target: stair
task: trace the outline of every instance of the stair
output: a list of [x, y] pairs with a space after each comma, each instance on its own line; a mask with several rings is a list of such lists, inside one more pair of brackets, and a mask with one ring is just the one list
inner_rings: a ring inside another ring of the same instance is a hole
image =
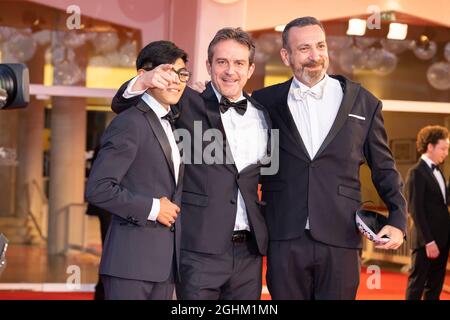
[[9, 217], [0, 217], [0, 233], [3, 233], [8, 239], [10, 244], [26, 244], [37, 245], [45, 243], [40, 237], [38, 232], [31, 221], [27, 218]]

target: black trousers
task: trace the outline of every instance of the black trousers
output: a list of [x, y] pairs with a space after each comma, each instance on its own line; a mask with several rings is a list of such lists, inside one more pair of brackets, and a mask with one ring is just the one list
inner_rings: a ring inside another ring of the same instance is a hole
[[354, 300], [358, 289], [360, 274], [360, 258], [358, 249], [353, 249], [334, 247], [317, 241], [312, 238], [309, 231], [306, 231], [304, 236], [295, 239], [282, 241], [271, 241], [269, 245], [267, 273], [267, 285], [273, 300]]
[[[103, 247], [106, 236], [111, 220], [111, 215], [112, 214], [108, 213], [99, 212], [97, 216], [98, 216], [100, 224], [101, 239], [102, 243], [102, 249]], [[102, 280], [102, 279], [99, 275], [98, 281], [95, 287], [94, 300], [103, 300], [105, 299], [104, 286]]]
[[230, 247], [222, 254], [208, 254], [184, 250], [181, 251], [180, 264], [180, 271], [181, 281], [176, 284], [176, 290], [177, 298], [183, 300], [256, 300], [260, 299], [262, 287], [262, 256], [258, 253], [256, 245], [252, 240], [244, 242], [232, 242], [230, 238]]
[[440, 255], [435, 259], [429, 259], [427, 256], [425, 246], [412, 251], [412, 260], [411, 271], [408, 280], [408, 284], [406, 294], [406, 300], [420, 300], [422, 297], [426, 300], [439, 300], [439, 297], [442, 290], [446, 272], [446, 267], [449, 250], [448, 248], [440, 250]]
[[161, 282], [152, 282], [120, 278], [106, 275], [101, 275], [102, 282], [104, 287], [105, 296], [105, 300], [172, 300], [174, 291], [174, 278], [172, 272], [168, 280]]

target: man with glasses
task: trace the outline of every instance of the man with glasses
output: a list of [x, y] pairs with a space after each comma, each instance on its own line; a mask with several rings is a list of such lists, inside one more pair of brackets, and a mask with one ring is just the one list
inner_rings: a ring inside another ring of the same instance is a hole
[[[265, 109], [242, 90], [253, 73], [254, 46], [250, 36], [239, 28], [225, 28], [218, 31], [209, 46], [206, 65], [212, 81], [202, 94], [187, 88], [179, 103], [180, 116], [176, 123], [177, 128], [187, 130], [193, 139], [192, 145], [183, 148], [186, 164], [181, 210], [182, 233], [180, 267], [181, 281], [177, 287], [177, 297], [183, 299], [260, 299], [262, 284], [262, 255], [266, 255], [268, 239], [267, 229], [262, 212], [263, 203], [258, 200], [257, 190], [262, 160], [268, 155], [268, 132], [270, 121]], [[153, 71], [148, 72], [124, 85], [115, 96], [112, 106], [114, 111], [119, 112], [126, 109], [140, 97], [130, 98], [142, 93], [148, 87], [165, 88], [174, 75], [169, 66], [162, 66]], [[217, 142], [212, 162], [208, 151]], [[179, 72], [180, 80], [186, 80], [187, 73]], [[198, 143], [198, 131], [204, 138]]]
[[178, 275], [179, 266], [181, 226], [179, 217], [180, 209], [183, 172], [183, 167], [172, 129], [172, 122], [175, 115], [170, 106], [177, 103], [187, 84], [179, 80], [177, 76], [186, 80], [186, 70], [187, 54], [170, 41], [157, 41], [151, 43], [142, 49], [136, 61], [138, 74], [142, 74], [147, 70], [170, 64], [175, 71], [170, 71], [173, 76], [168, 82], [166, 89], [150, 88], [126, 111], [114, 118], [102, 137], [99, 151], [90, 173], [87, 185], [86, 196], [87, 202], [112, 213], [112, 219], [105, 241], [100, 266], [100, 272], [107, 300], [118, 299], [151, 300], [172, 299], [175, 280]]

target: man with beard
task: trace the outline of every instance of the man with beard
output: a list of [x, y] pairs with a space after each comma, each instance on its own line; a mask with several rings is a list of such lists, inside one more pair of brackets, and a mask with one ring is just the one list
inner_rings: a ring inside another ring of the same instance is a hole
[[324, 29], [321, 23], [313, 17], [302, 17], [287, 23], [282, 35], [284, 45], [280, 52], [284, 64], [292, 69], [294, 77], [285, 82], [256, 91], [251, 96], [267, 108], [272, 120], [273, 128], [280, 130], [279, 172], [274, 176], [262, 176], [263, 199], [266, 203], [266, 216], [269, 233], [268, 269], [267, 278], [268, 287], [273, 299], [354, 299], [359, 285], [359, 252], [361, 248], [361, 239], [355, 224], [355, 212], [361, 205], [359, 168], [366, 161], [371, 169], [373, 183], [389, 210], [388, 225], [381, 230], [378, 236], [389, 236], [389, 242], [376, 245], [382, 249], [396, 249], [402, 244], [406, 225], [405, 200], [401, 192], [403, 184], [389, 149], [381, 111], [383, 103], [361, 86], [342, 76], [328, 76], [326, 72], [329, 62]]

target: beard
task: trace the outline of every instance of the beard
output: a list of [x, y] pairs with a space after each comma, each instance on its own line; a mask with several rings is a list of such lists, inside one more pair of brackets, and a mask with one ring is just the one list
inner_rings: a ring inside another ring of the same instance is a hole
[[[302, 77], [307, 83], [315, 82], [321, 80], [324, 75], [326, 71], [325, 64], [325, 59], [321, 59], [317, 61], [311, 61], [302, 65], [301, 67], [301, 71]], [[321, 69], [315, 70], [311, 70], [308, 68], [318, 68], [316, 67], [321, 67]]]

